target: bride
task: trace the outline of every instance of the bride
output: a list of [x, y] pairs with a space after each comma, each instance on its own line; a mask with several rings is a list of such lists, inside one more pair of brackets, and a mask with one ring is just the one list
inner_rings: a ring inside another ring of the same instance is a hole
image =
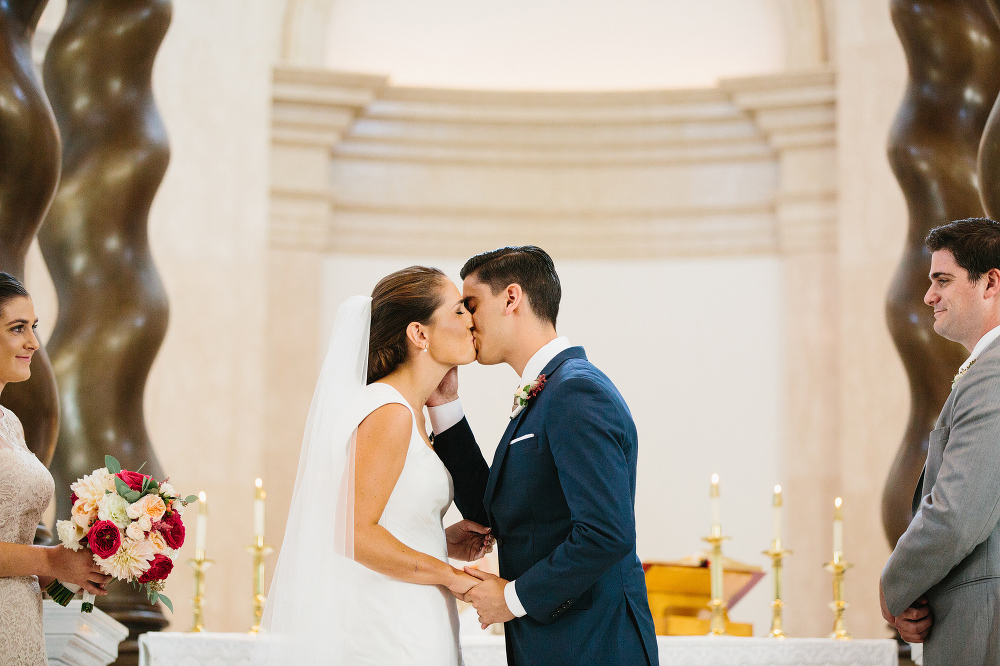
[[493, 549], [490, 530], [465, 519], [444, 530], [442, 519], [453, 499], [452, 480], [426, 436], [423, 406], [449, 369], [475, 360], [472, 320], [455, 285], [438, 269], [414, 266], [389, 275], [377, 284], [370, 298], [356, 296], [341, 304], [309, 413], [288, 522], [254, 654], [254, 664], [314, 664], [455, 666], [461, 663], [455, 596], [463, 596], [478, 580], [449, 565], [447, 557], [473, 561]]

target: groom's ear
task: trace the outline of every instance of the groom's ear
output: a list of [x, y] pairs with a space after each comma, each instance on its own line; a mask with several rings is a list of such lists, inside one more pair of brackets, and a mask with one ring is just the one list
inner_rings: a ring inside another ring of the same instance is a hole
[[511, 315], [520, 306], [524, 298], [524, 294], [520, 285], [515, 283], [510, 285], [506, 288], [505, 315]]

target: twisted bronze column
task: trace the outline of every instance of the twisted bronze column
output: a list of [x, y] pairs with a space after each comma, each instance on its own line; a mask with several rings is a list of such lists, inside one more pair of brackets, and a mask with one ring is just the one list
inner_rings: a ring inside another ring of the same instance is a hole
[[[171, 0], [68, 0], [65, 16], [49, 47], [44, 64], [44, 80], [64, 143], [61, 184], [38, 238], [58, 293], [59, 313], [49, 347], [64, 411], [52, 472], [60, 489], [104, 463], [105, 454], [115, 455], [124, 467], [163, 477], [146, 432], [143, 411], [143, 394], [148, 373], [164, 336], [167, 323], [167, 299], [148, 247], [147, 222], [149, 208], [167, 167], [169, 155], [167, 136], [152, 95], [151, 74], [154, 58], [171, 19]], [[130, 638], [120, 647], [118, 664], [137, 663], [137, 633], [161, 628], [167, 623], [159, 605], [151, 607], [143, 593], [123, 584], [113, 584], [109, 596], [100, 598], [97, 605], [130, 628]], [[57, 514], [68, 518], [70, 505], [65, 493], [58, 497]]]
[[[60, 145], [55, 120], [41, 84], [36, 77], [31, 56], [31, 43], [38, 21], [48, 0], [13, 0], [0, 3], [0, 269], [23, 280], [26, 254], [52, 200], [60, 173]], [[25, 382], [9, 384], [3, 391], [1, 402], [18, 416], [23, 425], [28, 446], [42, 462], [48, 465], [52, 458], [56, 441], [59, 414], [57, 388], [44, 346], [34, 355], [31, 365], [31, 378]]]
[[983, 215], [977, 176], [978, 147], [990, 108], [1000, 89], [1000, 30], [983, 0], [891, 0], [892, 18], [907, 57], [910, 80], [890, 133], [888, 158], [905, 196], [909, 212], [909, 226], [903, 256], [889, 290], [886, 308], [888, 325], [908, 376], [911, 395], [909, 422], [883, 491], [882, 514], [886, 537], [893, 546], [911, 521], [911, 498], [926, 456], [929, 433], [950, 391], [951, 379], [968, 353], [962, 346], [944, 339], [933, 331], [932, 310], [922, 302], [928, 286], [930, 259], [922, 241], [931, 228], [956, 219]]
[[[1000, 96], [998, 96], [989, 117], [980, 143], [978, 167], [982, 202], [987, 215], [992, 219], [996, 220], [1000, 219]], [[998, 24], [1000, 24], [1000, 0], [985, 0]]]

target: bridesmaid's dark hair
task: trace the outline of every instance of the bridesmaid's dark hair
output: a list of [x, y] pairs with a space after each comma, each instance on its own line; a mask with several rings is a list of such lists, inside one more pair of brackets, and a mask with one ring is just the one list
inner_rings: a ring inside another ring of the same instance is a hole
[[408, 352], [406, 330], [410, 323], [415, 322], [427, 325], [443, 300], [440, 286], [447, 276], [439, 269], [420, 266], [412, 266], [383, 277], [372, 291], [371, 318], [368, 358], [367, 383], [371, 384], [388, 375], [407, 359]]
[[0, 272], [0, 311], [5, 307], [8, 302], [18, 297], [29, 297], [28, 292], [18, 279], [5, 272]]

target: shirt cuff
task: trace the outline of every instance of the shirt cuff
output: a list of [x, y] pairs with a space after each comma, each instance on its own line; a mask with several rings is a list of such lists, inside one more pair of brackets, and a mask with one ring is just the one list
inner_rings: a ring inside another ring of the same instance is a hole
[[504, 596], [507, 607], [512, 612], [515, 617], [524, 617], [527, 613], [520, 601], [515, 590], [515, 581], [509, 581], [504, 588]]
[[459, 398], [453, 401], [442, 405], [427, 408], [432, 430], [435, 434], [439, 434], [447, 430], [460, 422], [464, 417], [464, 410]]

